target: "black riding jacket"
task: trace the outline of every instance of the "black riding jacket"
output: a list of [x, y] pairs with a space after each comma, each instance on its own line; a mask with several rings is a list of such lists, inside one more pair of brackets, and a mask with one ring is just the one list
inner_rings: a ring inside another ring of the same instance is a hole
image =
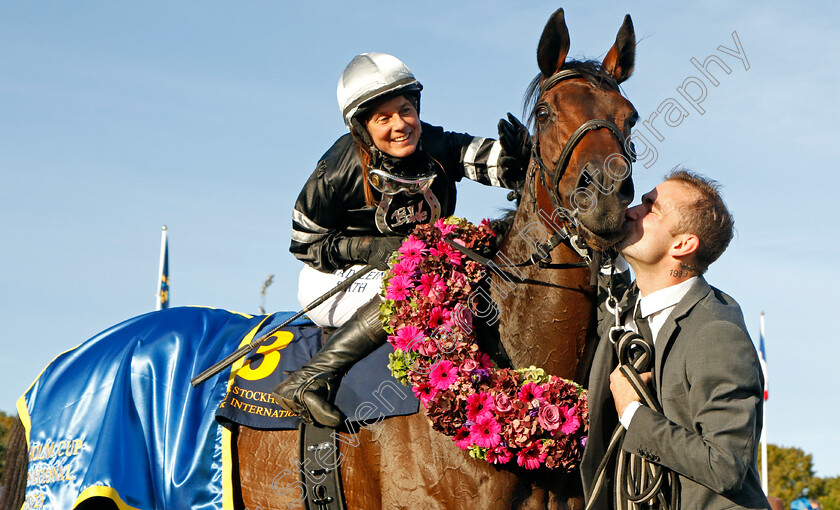
[[[389, 231], [383, 232], [377, 227], [376, 218], [377, 205], [365, 205], [363, 171], [357, 144], [349, 133], [338, 139], [322, 157], [300, 193], [293, 212], [291, 254], [318, 270], [329, 272], [353, 265], [338, 254], [337, 243], [342, 237], [408, 234], [415, 225], [429, 222], [432, 218], [429, 205], [422, 194], [410, 195], [400, 193], [392, 196], [387, 216]], [[491, 139], [445, 131], [440, 127], [423, 123], [420, 146], [437, 164], [433, 165], [437, 175], [431, 186], [431, 190], [439, 203], [441, 219], [451, 215], [455, 212], [456, 198], [455, 183], [466, 177], [486, 185], [512, 187], [502, 177], [499, 158], [504, 155], [500, 143]], [[383, 198], [374, 188], [373, 193], [377, 203]]]

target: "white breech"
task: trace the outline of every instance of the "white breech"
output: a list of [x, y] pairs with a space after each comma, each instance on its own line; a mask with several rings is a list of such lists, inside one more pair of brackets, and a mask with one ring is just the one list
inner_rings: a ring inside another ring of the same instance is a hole
[[[356, 310], [381, 292], [383, 272], [375, 269], [351, 284], [349, 288], [337, 294], [306, 314], [314, 323], [322, 327], [336, 327], [341, 325], [353, 316]], [[321, 272], [305, 264], [299, 275], [298, 298], [302, 308], [306, 306], [366, 266], [358, 265], [331, 273]]]

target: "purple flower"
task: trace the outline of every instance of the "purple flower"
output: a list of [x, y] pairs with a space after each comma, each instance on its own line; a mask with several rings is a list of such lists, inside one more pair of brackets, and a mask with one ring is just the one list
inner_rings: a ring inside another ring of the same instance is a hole
[[482, 369], [476, 369], [471, 372], [471, 377], [472, 381], [476, 383], [480, 383], [485, 381], [489, 379], [489, 371]]

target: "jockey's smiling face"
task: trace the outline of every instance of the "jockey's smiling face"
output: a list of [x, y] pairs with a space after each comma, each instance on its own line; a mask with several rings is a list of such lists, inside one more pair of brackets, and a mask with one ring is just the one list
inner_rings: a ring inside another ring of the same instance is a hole
[[403, 96], [397, 96], [374, 107], [366, 123], [366, 128], [371, 138], [378, 149], [391, 156], [399, 158], [410, 156], [417, 149], [421, 132], [421, 126], [419, 116], [413, 104]]

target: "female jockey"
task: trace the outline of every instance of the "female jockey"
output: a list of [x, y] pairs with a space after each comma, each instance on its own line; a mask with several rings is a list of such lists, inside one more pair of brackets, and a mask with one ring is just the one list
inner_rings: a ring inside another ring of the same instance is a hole
[[329, 401], [340, 377], [355, 363], [383, 344], [387, 337], [379, 318], [381, 278], [391, 255], [417, 224], [432, 223], [455, 213], [456, 185], [464, 176], [483, 184], [515, 189], [522, 184], [530, 157], [530, 138], [526, 127], [511, 115], [499, 122], [499, 141], [451, 132], [419, 121], [421, 85], [403, 62], [388, 54], [366, 53], [355, 56], [342, 73], [337, 90], [338, 101], [349, 132], [337, 140], [321, 159], [299, 195], [293, 213], [291, 252], [306, 264], [300, 275], [299, 298], [304, 306], [367, 264], [380, 269], [366, 275], [372, 278], [322, 304], [308, 315], [320, 326], [338, 327], [318, 354], [273, 390], [280, 405], [305, 419], [334, 427], [340, 423], [340, 413]]

